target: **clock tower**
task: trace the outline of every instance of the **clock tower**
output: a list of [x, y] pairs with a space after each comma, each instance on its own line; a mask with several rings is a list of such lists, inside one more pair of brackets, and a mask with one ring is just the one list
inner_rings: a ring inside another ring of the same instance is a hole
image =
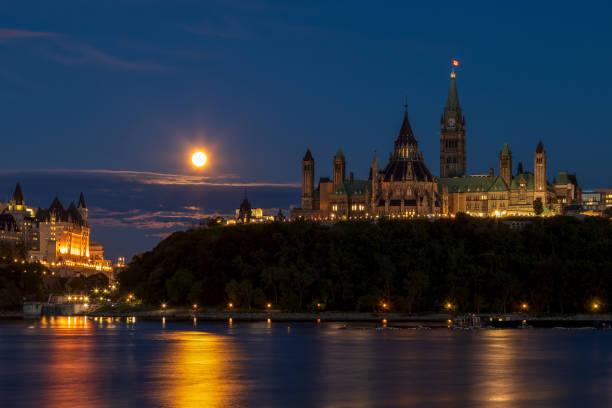
[[451, 74], [451, 80], [446, 105], [444, 109], [440, 124], [440, 177], [443, 178], [466, 175], [466, 144], [465, 121], [459, 102], [454, 70]]

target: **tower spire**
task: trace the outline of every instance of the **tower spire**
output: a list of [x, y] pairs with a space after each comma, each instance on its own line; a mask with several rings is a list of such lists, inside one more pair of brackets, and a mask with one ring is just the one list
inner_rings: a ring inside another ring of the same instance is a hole
[[460, 108], [458, 94], [455, 77], [454, 68], [451, 72], [451, 77], [448, 95], [447, 97], [447, 101], [445, 109], [446, 112], [457, 112]]

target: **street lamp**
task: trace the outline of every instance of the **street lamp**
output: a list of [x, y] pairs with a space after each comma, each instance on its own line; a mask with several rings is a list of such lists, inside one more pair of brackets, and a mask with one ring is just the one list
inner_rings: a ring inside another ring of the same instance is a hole
[[271, 303], [267, 303], [266, 306], [269, 310], [272, 306], [272, 304]]

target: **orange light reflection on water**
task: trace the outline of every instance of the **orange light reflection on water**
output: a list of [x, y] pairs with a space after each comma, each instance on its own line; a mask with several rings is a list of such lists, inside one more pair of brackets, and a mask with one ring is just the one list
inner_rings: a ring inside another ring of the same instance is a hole
[[96, 368], [98, 364], [96, 353], [96, 339], [92, 336], [94, 329], [91, 319], [84, 316], [54, 316], [50, 317], [42, 317], [40, 321], [40, 327], [54, 331], [52, 340], [45, 343], [44, 365], [47, 373], [45, 377], [45, 385], [41, 390], [41, 405], [52, 408], [86, 406], [99, 406], [99, 398], [96, 394], [91, 392], [90, 386], [95, 383], [98, 372]]
[[159, 406], [170, 406], [180, 408], [220, 407], [237, 406], [246, 384], [239, 380], [240, 371], [239, 367], [241, 357], [231, 342], [231, 338], [210, 333], [198, 332], [172, 332], [163, 334], [161, 339], [168, 342], [167, 352], [163, 356], [156, 371], [158, 384], [155, 398], [159, 400]]

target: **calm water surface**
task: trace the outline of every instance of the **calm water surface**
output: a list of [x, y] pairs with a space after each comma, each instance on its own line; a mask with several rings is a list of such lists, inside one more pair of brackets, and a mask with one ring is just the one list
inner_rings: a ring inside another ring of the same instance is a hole
[[33, 321], [0, 322], [0, 407], [319, 407], [612, 407], [612, 331], [568, 330], [506, 330], [454, 331], [444, 329], [383, 331], [371, 330], [338, 330], [339, 324], [235, 323], [166, 322], [56, 317]]

